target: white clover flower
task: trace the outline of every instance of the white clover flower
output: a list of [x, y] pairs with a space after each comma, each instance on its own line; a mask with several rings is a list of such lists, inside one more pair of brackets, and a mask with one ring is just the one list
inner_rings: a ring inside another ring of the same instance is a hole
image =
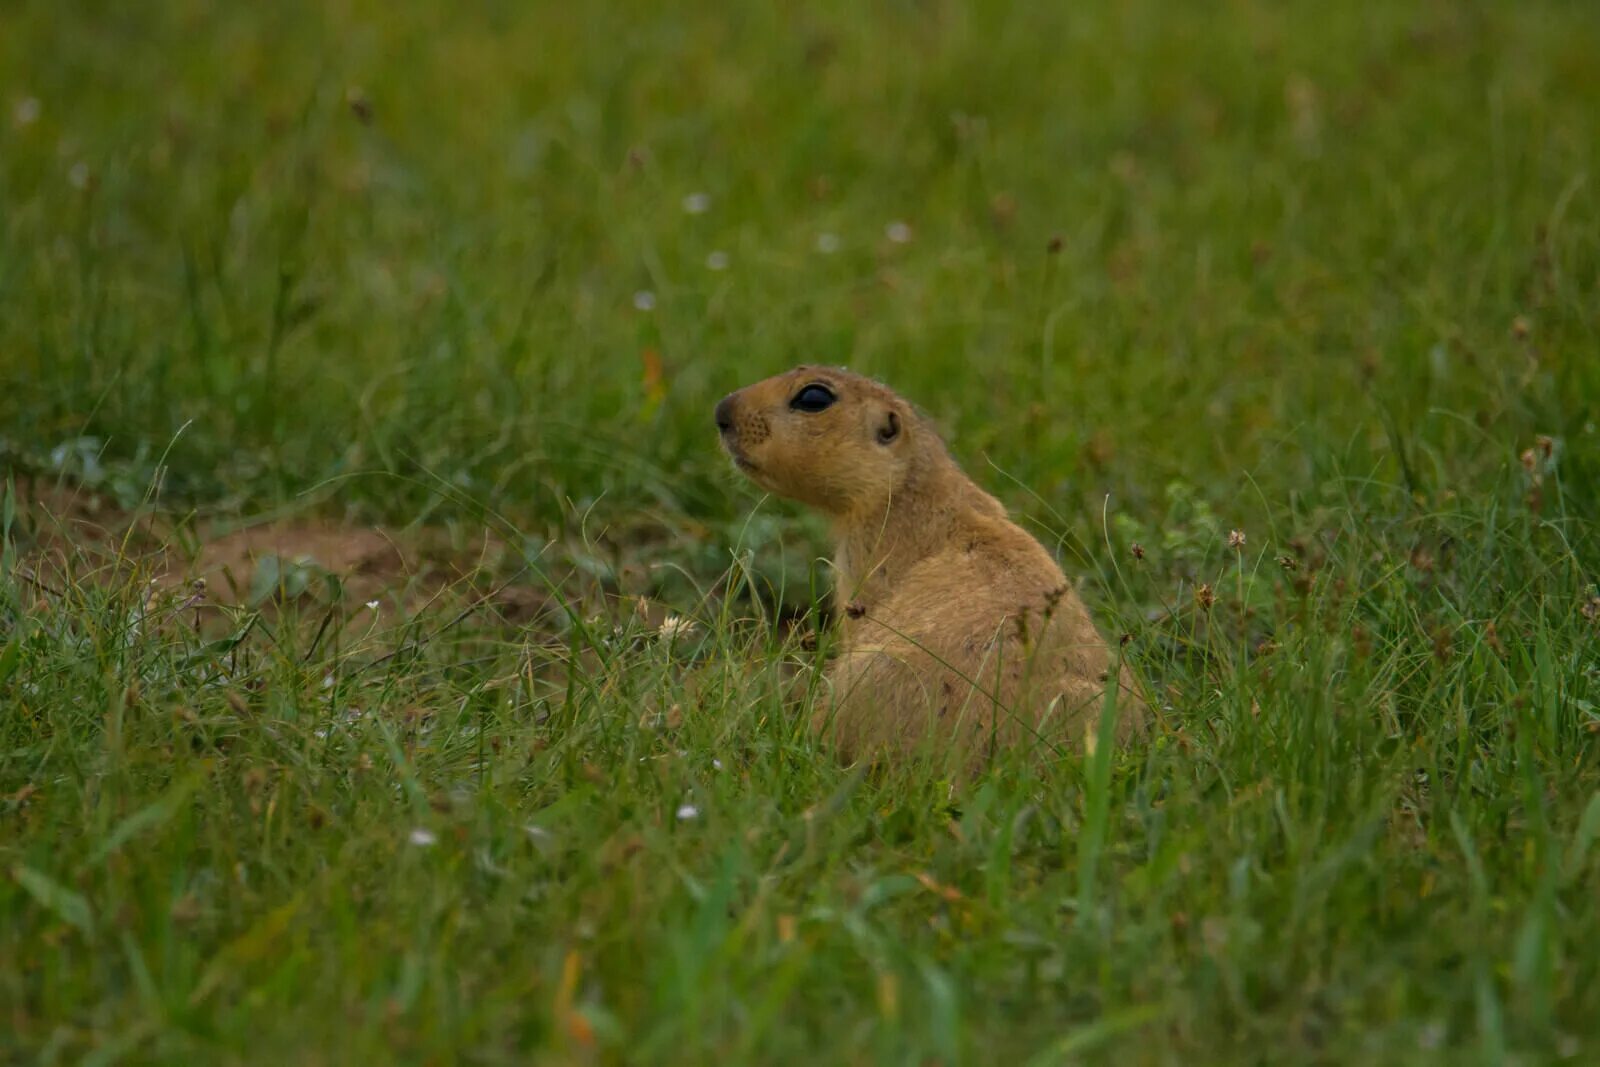
[[691, 804], [686, 803], [679, 806], [676, 812], [676, 816], [679, 821], [690, 821], [698, 818], [700, 814], [699, 808]]
[[726, 252], [719, 250], [715, 250], [708, 254], [706, 261], [706, 267], [713, 271], [722, 271], [727, 269], [729, 265], [729, 257]]
[[839, 235], [829, 232], [818, 233], [815, 243], [816, 251], [827, 256], [835, 253], [842, 247]]
[[706, 213], [710, 209], [711, 201], [709, 194], [702, 192], [694, 192], [684, 197], [682, 204], [683, 209], [687, 214], [698, 215]]
[[654, 309], [656, 305], [656, 296], [651, 290], [640, 290], [633, 295], [633, 307], [642, 312], [648, 312]]
[[889, 223], [885, 228], [885, 236], [893, 243], [902, 244], [909, 243], [913, 235], [911, 227], [905, 222], [897, 220]]
[[19, 100], [13, 108], [13, 119], [16, 127], [25, 127], [37, 121], [40, 116], [42, 108], [39, 99], [30, 96]]
[[437, 841], [437, 836], [430, 830], [419, 827], [411, 830], [408, 836], [408, 840], [411, 845], [424, 848], [433, 846]]

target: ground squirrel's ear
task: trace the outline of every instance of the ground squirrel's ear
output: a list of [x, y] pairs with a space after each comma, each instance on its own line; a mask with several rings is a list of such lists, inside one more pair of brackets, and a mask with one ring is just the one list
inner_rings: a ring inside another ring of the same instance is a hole
[[880, 425], [877, 431], [877, 438], [880, 444], [888, 445], [900, 435], [900, 419], [898, 413], [892, 409], [886, 412], [884, 420]]

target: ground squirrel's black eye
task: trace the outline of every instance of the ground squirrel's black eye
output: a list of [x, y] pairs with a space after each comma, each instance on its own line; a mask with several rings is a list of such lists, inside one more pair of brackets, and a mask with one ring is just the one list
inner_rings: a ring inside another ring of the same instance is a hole
[[821, 412], [836, 402], [836, 395], [826, 386], [814, 383], [805, 386], [790, 400], [791, 409], [807, 413]]

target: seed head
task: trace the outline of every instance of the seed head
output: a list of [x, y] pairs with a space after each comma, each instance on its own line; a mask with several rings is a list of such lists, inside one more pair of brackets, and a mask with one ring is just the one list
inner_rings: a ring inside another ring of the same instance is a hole
[[347, 90], [346, 97], [346, 102], [353, 116], [363, 125], [370, 125], [373, 119], [374, 113], [371, 100], [360, 87], [352, 87]]
[[1452, 633], [1444, 624], [1436, 627], [1432, 635], [1433, 653], [1436, 660], [1441, 663], [1447, 663], [1451, 659], [1454, 648], [1454, 638]]
[[668, 615], [663, 620], [659, 629], [660, 636], [665, 640], [691, 635], [695, 628], [695, 624], [692, 620], [675, 615]]
[[1505, 647], [1498, 633], [1494, 620], [1489, 620], [1486, 624], [1484, 632], [1485, 643], [1499, 656], [1504, 657], [1506, 653]]

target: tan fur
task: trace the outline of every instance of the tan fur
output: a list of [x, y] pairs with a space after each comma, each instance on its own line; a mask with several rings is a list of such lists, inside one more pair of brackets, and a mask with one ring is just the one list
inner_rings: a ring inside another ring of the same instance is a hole
[[[969, 765], [998, 748], [1039, 742], [1078, 747], [1097, 726], [1112, 657], [1082, 603], [1047, 550], [1008, 518], [1002, 505], [972, 482], [949, 456], [937, 433], [913, 406], [880, 384], [840, 369], [803, 366], [732, 393], [717, 407], [723, 445], [740, 469], [758, 486], [815, 507], [830, 520], [837, 543], [834, 562], [842, 648], [825, 675], [833, 698], [820, 704], [814, 726], [831, 731], [848, 759], [913, 750], [926, 743], [958, 748]], [[1116, 737], [1122, 741], [1142, 725], [1145, 711], [1123, 672]], [[801, 388], [822, 383], [838, 397], [834, 405], [814, 414], [791, 409], [790, 402]]]

